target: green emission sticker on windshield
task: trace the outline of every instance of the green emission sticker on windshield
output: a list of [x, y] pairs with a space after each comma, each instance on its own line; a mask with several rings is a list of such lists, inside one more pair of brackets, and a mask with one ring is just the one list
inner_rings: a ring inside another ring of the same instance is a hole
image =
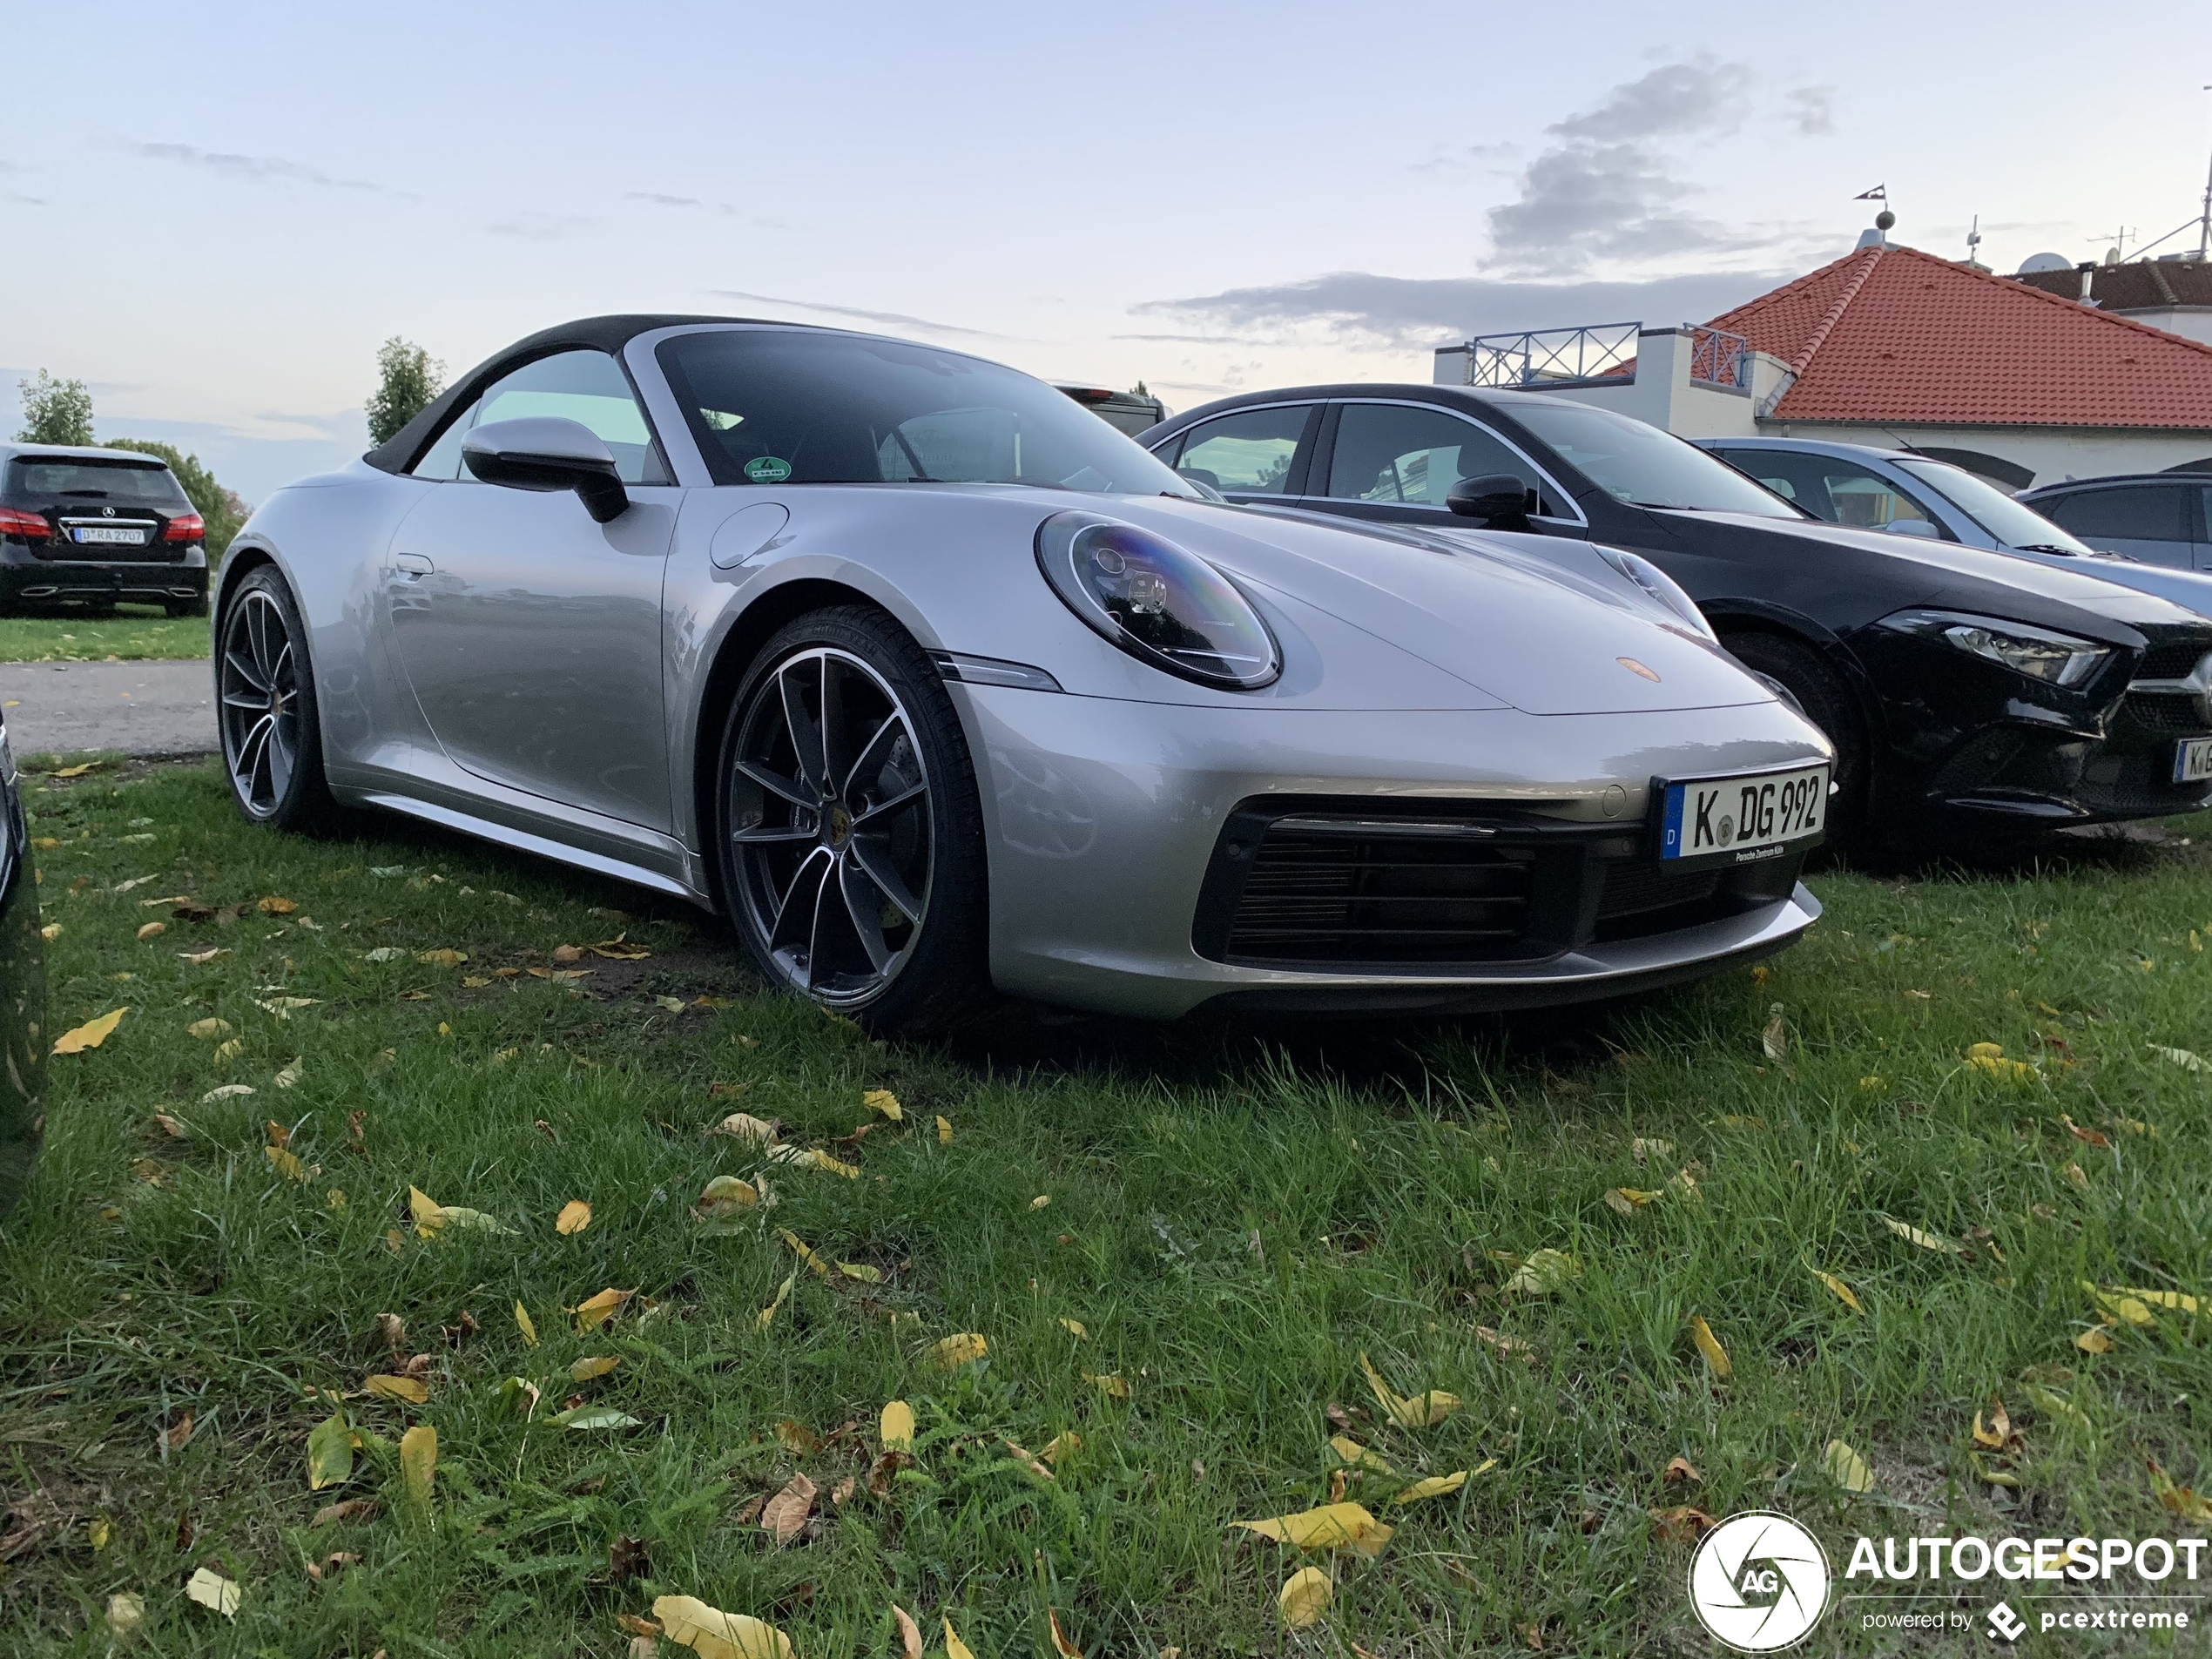
[[745, 464], [744, 472], [750, 481], [760, 483], [782, 482], [791, 475], [792, 469], [791, 463], [779, 457], [763, 455], [752, 458]]

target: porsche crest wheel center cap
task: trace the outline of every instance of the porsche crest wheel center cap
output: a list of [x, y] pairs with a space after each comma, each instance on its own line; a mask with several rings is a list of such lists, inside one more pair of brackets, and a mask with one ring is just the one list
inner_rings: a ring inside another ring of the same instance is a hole
[[825, 816], [824, 826], [825, 840], [833, 847], [841, 847], [850, 840], [853, 827], [853, 819], [848, 811], [842, 805], [832, 805]]

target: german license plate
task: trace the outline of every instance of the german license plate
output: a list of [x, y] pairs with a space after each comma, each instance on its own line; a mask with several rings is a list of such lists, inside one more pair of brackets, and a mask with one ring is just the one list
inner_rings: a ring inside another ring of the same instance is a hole
[[145, 545], [145, 533], [142, 529], [116, 526], [78, 526], [72, 529], [72, 539], [76, 543], [141, 546]]
[[2212, 780], [2212, 737], [2182, 740], [2176, 745], [2172, 778], [2172, 781], [2177, 784]]
[[1794, 846], [1817, 840], [1824, 833], [1830, 767], [1821, 764], [1784, 771], [1664, 783], [1661, 852], [1662, 861], [1710, 861], [1737, 865], [1781, 856]]

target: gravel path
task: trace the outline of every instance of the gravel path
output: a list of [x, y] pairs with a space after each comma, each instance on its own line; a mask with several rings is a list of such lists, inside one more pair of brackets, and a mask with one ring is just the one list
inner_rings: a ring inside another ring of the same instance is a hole
[[179, 755], [210, 752], [217, 747], [210, 663], [202, 660], [0, 664], [0, 715], [4, 717], [10, 744], [16, 756], [109, 749], [133, 755]]

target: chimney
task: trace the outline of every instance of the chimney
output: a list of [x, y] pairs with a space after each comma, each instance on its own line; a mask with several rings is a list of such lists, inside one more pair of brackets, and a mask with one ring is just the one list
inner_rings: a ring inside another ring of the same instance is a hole
[[2080, 277], [2079, 300], [2085, 305], [2093, 303], [2093, 280], [2097, 267], [2093, 262], [2083, 262], [2077, 266]]

